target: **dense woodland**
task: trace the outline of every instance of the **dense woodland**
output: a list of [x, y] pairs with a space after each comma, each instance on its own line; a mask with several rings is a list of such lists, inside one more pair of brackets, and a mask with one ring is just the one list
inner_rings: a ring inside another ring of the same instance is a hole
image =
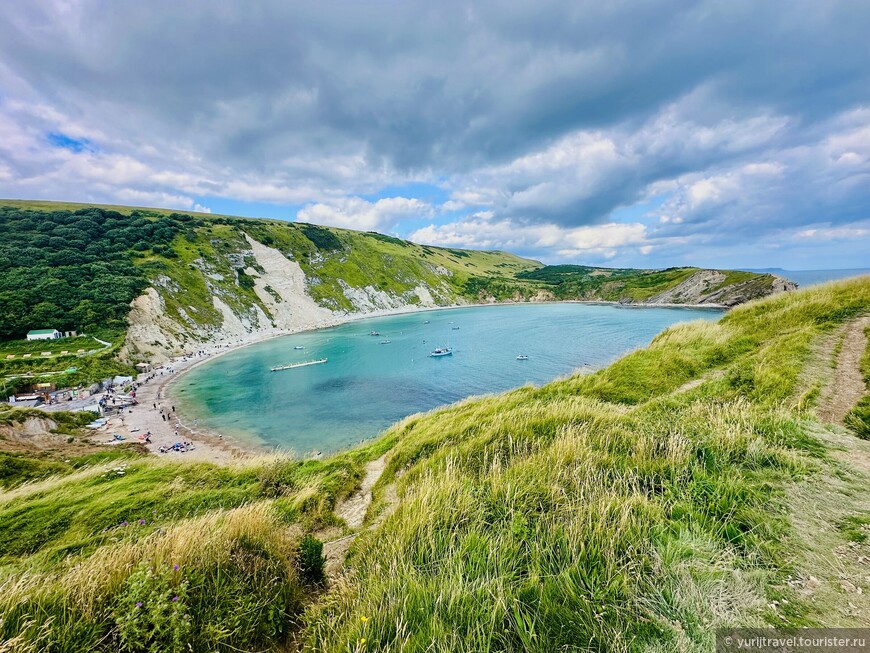
[[180, 233], [197, 225], [197, 220], [187, 215], [175, 214], [155, 219], [135, 211], [128, 215], [97, 208], [88, 208], [76, 211], [32, 211], [9, 207], [0, 207], [0, 306], [0, 339], [23, 336], [29, 329], [42, 328], [91, 331], [110, 328], [125, 328], [129, 304], [148, 284], [146, 277], [133, 263], [134, 258], [149, 250], [165, 256], [173, 257], [171, 242]]

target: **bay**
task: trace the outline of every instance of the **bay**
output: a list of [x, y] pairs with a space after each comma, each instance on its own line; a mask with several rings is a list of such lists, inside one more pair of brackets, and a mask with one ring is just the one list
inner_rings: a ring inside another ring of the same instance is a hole
[[[696, 319], [717, 320], [723, 313], [712, 309], [643, 308], [567, 303], [484, 306], [419, 312], [355, 321], [340, 326], [275, 338], [230, 352], [189, 371], [177, 381], [171, 392], [186, 419], [256, 446], [289, 450], [300, 455], [341, 450], [374, 436], [403, 417], [471, 396], [499, 392], [528, 384], [539, 385], [573, 372], [600, 368], [629, 351], [647, 345], [655, 335], [674, 323]], [[271, 367], [324, 358], [326, 363], [273, 372]], [[428, 356], [436, 347], [451, 347], [453, 355], [437, 358]], [[528, 360], [516, 360], [518, 355], [528, 356]]]

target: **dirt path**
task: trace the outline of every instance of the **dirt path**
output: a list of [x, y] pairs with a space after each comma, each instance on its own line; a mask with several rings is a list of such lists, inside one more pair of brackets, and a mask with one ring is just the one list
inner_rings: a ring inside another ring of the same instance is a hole
[[[344, 520], [351, 529], [360, 529], [365, 519], [366, 514], [372, 502], [372, 489], [386, 468], [386, 454], [381, 457], [368, 463], [365, 468], [365, 475], [361, 484], [360, 490], [337, 506], [334, 511], [336, 515]], [[361, 531], [326, 541], [324, 545], [323, 553], [326, 559], [325, 571], [328, 577], [335, 578], [341, 570], [349, 548]], [[395, 503], [395, 490], [391, 485], [386, 494], [390, 499], [390, 503]], [[321, 539], [328, 539], [328, 533], [320, 534]]]
[[368, 463], [365, 468], [365, 475], [359, 491], [338, 505], [334, 511], [336, 515], [344, 520], [350, 528], [357, 529], [361, 527], [364, 521], [366, 513], [372, 501], [371, 490], [383, 472], [386, 466], [386, 454], [381, 457]]
[[865, 330], [870, 323], [870, 316], [853, 321], [846, 327], [832, 380], [823, 393], [816, 412], [819, 420], [824, 423], [843, 424], [843, 418], [860, 399], [865, 391], [864, 379], [860, 369], [860, 362], [867, 345]]

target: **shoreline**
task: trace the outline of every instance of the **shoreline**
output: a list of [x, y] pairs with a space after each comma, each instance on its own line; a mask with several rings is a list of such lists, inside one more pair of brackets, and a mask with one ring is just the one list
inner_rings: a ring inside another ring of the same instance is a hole
[[[227, 462], [232, 459], [243, 459], [260, 455], [279, 454], [291, 455], [289, 451], [261, 447], [234, 436], [228, 436], [200, 426], [177, 411], [173, 412], [171, 422], [156, 421], [161, 413], [152, 407], [156, 403], [165, 410], [173, 407], [173, 385], [187, 372], [228, 353], [276, 338], [334, 327], [357, 321], [398, 315], [465, 308], [538, 304], [582, 304], [612, 306], [620, 308], [661, 308], [700, 309], [724, 311], [729, 307], [710, 304], [624, 304], [614, 301], [555, 300], [551, 301], [522, 302], [514, 301], [460, 304], [423, 307], [412, 305], [363, 313], [346, 314], [320, 324], [255, 334], [231, 343], [219, 342], [206, 345], [191, 357], [172, 358], [164, 367], [173, 370], [157, 384], [156, 392], [150, 392], [150, 382], [140, 386], [141, 398], [138, 412], [154, 412], [154, 418], [148, 421], [152, 435], [152, 443], [145, 446], [155, 455], [178, 455], [174, 452], [159, 454], [160, 446], [172, 446], [176, 441], [190, 440], [198, 448], [185, 453], [185, 458], [192, 460], [210, 460], [214, 462]], [[148, 372], [139, 377], [149, 377]]]

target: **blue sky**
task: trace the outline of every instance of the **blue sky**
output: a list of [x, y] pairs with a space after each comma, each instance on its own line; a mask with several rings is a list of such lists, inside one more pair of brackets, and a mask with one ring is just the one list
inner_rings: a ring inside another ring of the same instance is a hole
[[725, 267], [841, 268], [870, 266], [870, 32], [870, 5], [847, 0], [807, 1], [552, 1], [510, 3], [336, 2], [181, 3], [162, 0], [137, 5], [93, 0], [36, 0], [7, 7], [0, 28], [0, 197], [130, 204], [304, 221], [387, 233], [437, 245], [508, 250], [547, 261], [651, 267], [689, 264]]

